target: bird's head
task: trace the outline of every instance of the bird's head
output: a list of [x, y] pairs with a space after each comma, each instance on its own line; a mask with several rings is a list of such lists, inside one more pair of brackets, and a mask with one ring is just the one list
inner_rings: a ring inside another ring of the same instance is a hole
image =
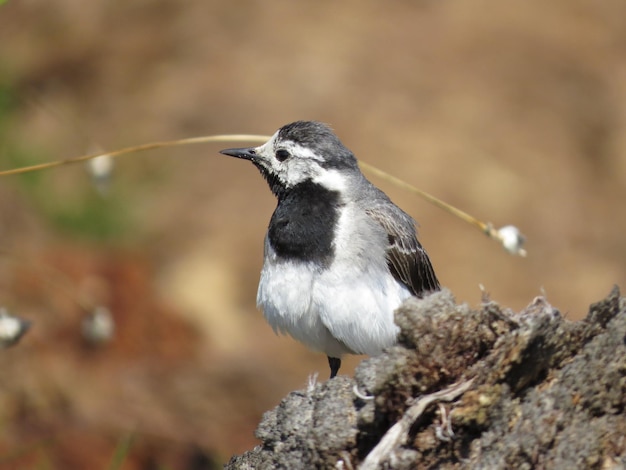
[[340, 191], [344, 189], [348, 176], [359, 171], [356, 159], [350, 150], [346, 148], [327, 125], [312, 121], [298, 121], [281, 127], [265, 144], [258, 147], [225, 149], [219, 152], [226, 155], [249, 160], [259, 169], [268, 182], [273, 193], [279, 197], [301, 183], [311, 181], [331, 190]]

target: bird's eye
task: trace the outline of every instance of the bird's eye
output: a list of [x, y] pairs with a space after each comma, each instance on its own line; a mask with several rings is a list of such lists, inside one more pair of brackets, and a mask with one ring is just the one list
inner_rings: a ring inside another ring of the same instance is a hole
[[286, 159], [290, 157], [290, 154], [287, 150], [283, 149], [278, 149], [280, 150], [277, 150], [275, 155], [277, 160], [281, 162], [285, 161]]

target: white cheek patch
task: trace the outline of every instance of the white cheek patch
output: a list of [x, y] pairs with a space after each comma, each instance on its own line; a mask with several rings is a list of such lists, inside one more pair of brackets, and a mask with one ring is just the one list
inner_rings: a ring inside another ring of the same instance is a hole
[[278, 171], [279, 178], [289, 187], [292, 187], [308, 179], [312, 179], [317, 172], [316, 169], [318, 166], [311, 162], [306, 161], [297, 157], [292, 157], [292, 158], [284, 162]]

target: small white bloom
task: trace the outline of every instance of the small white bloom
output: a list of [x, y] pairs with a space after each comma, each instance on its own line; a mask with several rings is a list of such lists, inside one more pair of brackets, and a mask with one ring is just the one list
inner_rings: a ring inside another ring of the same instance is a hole
[[4, 308], [0, 308], [0, 348], [7, 348], [16, 344], [30, 327], [30, 322], [14, 316], [10, 315], [8, 311]]
[[526, 252], [523, 248], [526, 238], [522, 235], [517, 227], [510, 225], [508, 225], [501, 228], [497, 231], [498, 236], [505, 250], [512, 254], [522, 256], [526, 256]]
[[115, 331], [115, 323], [112, 315], [109, 309], [103, 306], [98, 306], [87, 316], [83, 319], [82, 326], [82, 333], [84, 338], [92, 344], [99, 344], [108, 342], [113, 338]]
[[87, 161], [86, 164], [87, 170], [91, 176], [97, 189], [102, 195], [106, 194], [114, 168], [114, 160], [112, 156], [107, 154], [103, 154]]

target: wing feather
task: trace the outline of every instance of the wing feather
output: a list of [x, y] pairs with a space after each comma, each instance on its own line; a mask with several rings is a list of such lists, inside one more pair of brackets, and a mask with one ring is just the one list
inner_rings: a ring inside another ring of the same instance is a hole
[[387, 260], [390, 271], [397, 280], [402, 283], [417, 297], [422, 297], [426, 294], [440, 289], [440, 285], [428, 256], [426, 252], [419, 242], [417, 238], [414, 222], [409, 216], [390, 202], [383, 207], [375, 206], [366, 210], [367, 214], [384, 228], [387, 233], [388, 240], [387, 253]]

